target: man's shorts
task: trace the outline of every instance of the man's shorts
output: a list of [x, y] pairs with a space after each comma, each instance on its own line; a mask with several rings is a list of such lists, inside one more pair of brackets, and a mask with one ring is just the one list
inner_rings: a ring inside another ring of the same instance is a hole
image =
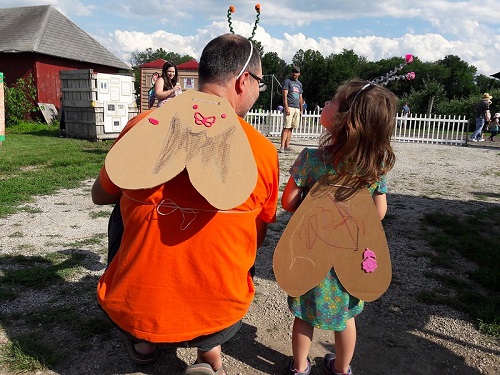
[[[216, 347], [223, 344], [232, 338], [240, 329], [242, 325], [242, 319], [240, 321], [221, 331], [211, 334], [198, 337], [191, 340], [173, 343], [157, 343], [162, 347], [187, 347], [196, 348], [202, 351], [207, 352]], [[137, 339], [126, 332], [122, 331], [131, 338], [134, 343], [145, 342], [145, 341]]]
[[300, 110], [299, 108], [289, 107], [290, 113], [288, 116], [284, 110], [284, 128], [294, 129], [299, 127], [300, 123]]

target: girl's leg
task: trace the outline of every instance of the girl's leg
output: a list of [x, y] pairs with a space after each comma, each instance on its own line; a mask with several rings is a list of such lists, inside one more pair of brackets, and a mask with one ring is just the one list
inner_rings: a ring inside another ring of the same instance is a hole
[[296, 317], [293, 324], [292, 339], [293, 367], [297, 370], [301, 372], [305, 371], [308, 367], [308, 361], [307, 359], [309, 352], [313, 336], [314, 329], [315, 328], [308, 323]]
[[197, 353], [197, 363], [206, 363], [210, 365], [214, 371], [216, 371], [220, 368], [222, 367], [221, 346], [222, 345], [219, 345], [208, 351], [204, 351], [198, 350]]
[[347, 322], [345, 330], [341, 331], [335, 331], [335, 352], [336, 356], [334, 364], [334, 371], [340, 373], [347, 373], [353, 356], [356, 342], [356, 329], [355, 322], [354, 318], [350, 318]]

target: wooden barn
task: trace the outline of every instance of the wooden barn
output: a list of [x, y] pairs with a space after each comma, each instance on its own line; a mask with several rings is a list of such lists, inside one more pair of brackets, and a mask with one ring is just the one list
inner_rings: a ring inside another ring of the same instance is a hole
[[58, 11], [50, 5], [4, 8], [0, 9], [0, 70], [4, 75], [5, 84], [10, 87], [20, 78], [26, 79], [29, 75], [33, 76], [37, 92], [36, 103], [49, 103], [60, 109], [62, 92], [61, 87], [60, 71], [82, 69], [90, 69], [94, 72], [112, 74], [131, 70], [131, 68], [107, 50], [93, 38]]
[[[162, 59], [158, 59], [144, 64], [140, 66], [140, 96], [141, 100], [140, 107], [141, 111], [148, 109], [148, 92], [152, 85], [152, 77], [155, 72], [161, 75], [162, 68], [166, 60]], [[191, 60], [184, 63], [177, 65], [179, 80], [182, 90], [184, 91], [188, 89], [197, 89], [198, 85], [198, 69], [199, 63], [195, 60]]]

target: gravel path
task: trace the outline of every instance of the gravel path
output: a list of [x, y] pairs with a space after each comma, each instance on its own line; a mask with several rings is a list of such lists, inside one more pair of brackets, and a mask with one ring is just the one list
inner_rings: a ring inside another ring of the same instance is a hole
[[[482, 210], [500, 203], [500, 149], [482, 145], [471, 147], [395, 143], [397, 164], [389, 176], [389, 211], [384, 223], [393, 262], [393, 282], [385, 295], [375, 302], [366, 304], [365, 311], [357, 318], [358, 342], [352, 365], [356, 375], [375, 374], [500, 374], [500, 346], [498, 341], [480, 334], [468, 316], [445, 306], [430, 306], [416, 302], [415, 293], [435, 286], [436, 281], [423, 276], [429, 259], [421, 254], [431, 251], [416, 230], [424, 213], [438, 211], [458, 214], [470, 210]], [[0, 256], [20, 255], [29, 256], [45, 255], [49, 252], [81, 251], [87, 255], [82, 272], [68, 281], [76, 285], [87, 285], [76, 299], [94, 299], [92, 286], [104, 269], [107, 221], [106, 216], [112, 208], [93, 205], [89, 197], [91, 181], [87, 181], [81, 188], [61, 191], [54, 195], [41, 197], [24, 206], [24, 211], [0, 220]], [[278, 222], [270, 227], [264, 246], [259, 250], [256, 266], [256, 296], [239, 334], [223, 347], [226, 365], [230, 374], [279, 374], [291, 354], [290, 341], [290, 328], [292, 320], [287, 308], [285, 295], [276, 285], [272, 271], [272, 252], [290, 216], [279, 209]], [[118, 332], [113, 331], [104, 339], [98, 335], [68, 344], [72, 349], [54, 370], [38, 371], [39, 374], [180, 374], [186, 365], [194, 360], [194, 351], [189, 349], [162, 349], [159, 364], [140, 368], [129, 363]], [[42, 308], [50, 301], [50, 290], [42, 290], [35, 293], [27, 293], [8, 304], [0, 307], [0, 347], [20, 329], [16, 325], [1, 321], [2, 315]], [[334, 335], [330, 332], [317, 330], [310, 357], [317, 364], [311, 374], [320, 374], [319, 365], [323, 355], [332, 349]], [[288, 178], [288, 169], [300, 150], [308, 143], [300, 141], [293, 144], [294, 151], [280, 155], [282, 185]], [[467, 267], [473, 266], [457, 255], [457, 260]], [[102, 314], [96, 306], [89, 315]], [[0, 366], [0, 374], [10, 374], [7, 369]], [[61, 331], [68, 328], [69, 323], [61, 322]], [[61, 306], [73, 300], [69, 296], [67, 301], [60, 301]], [[98, 238], [97, 244], [88, 240]]]

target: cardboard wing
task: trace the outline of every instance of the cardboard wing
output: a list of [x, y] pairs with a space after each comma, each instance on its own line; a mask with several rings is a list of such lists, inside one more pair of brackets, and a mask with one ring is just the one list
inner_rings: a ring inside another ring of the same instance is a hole
[[341, 284], [352, 295], [364, 301], [373, 301], [382, 295], [388, 288], [392, 277], [392, 272], [389, 251], [384, 231], [375, 206], [368, 189], [357, 182], [336, 176], [323, 176], [312, 188], [290, 220], [275, 250], [273, 261], [273, 267], [277, 282], [288, 295], [296, 297], [302, 295], [320, 283], [333, 266]]
[[167, 182], [186, 168], [191, 182], [196, 189], [210, 204], [221, 210], [235, 207], [245, 202], [255, 187], [257, 180], [257, 169], [250, 144], [235, 112], [226, 99], [192, 90], [188, 90], [150, 113], [125, 134], [111, 149], [105, 160], [105, 167], [111, 180], [118, 186], [125, 189], [140, 189], [151, 188]]

